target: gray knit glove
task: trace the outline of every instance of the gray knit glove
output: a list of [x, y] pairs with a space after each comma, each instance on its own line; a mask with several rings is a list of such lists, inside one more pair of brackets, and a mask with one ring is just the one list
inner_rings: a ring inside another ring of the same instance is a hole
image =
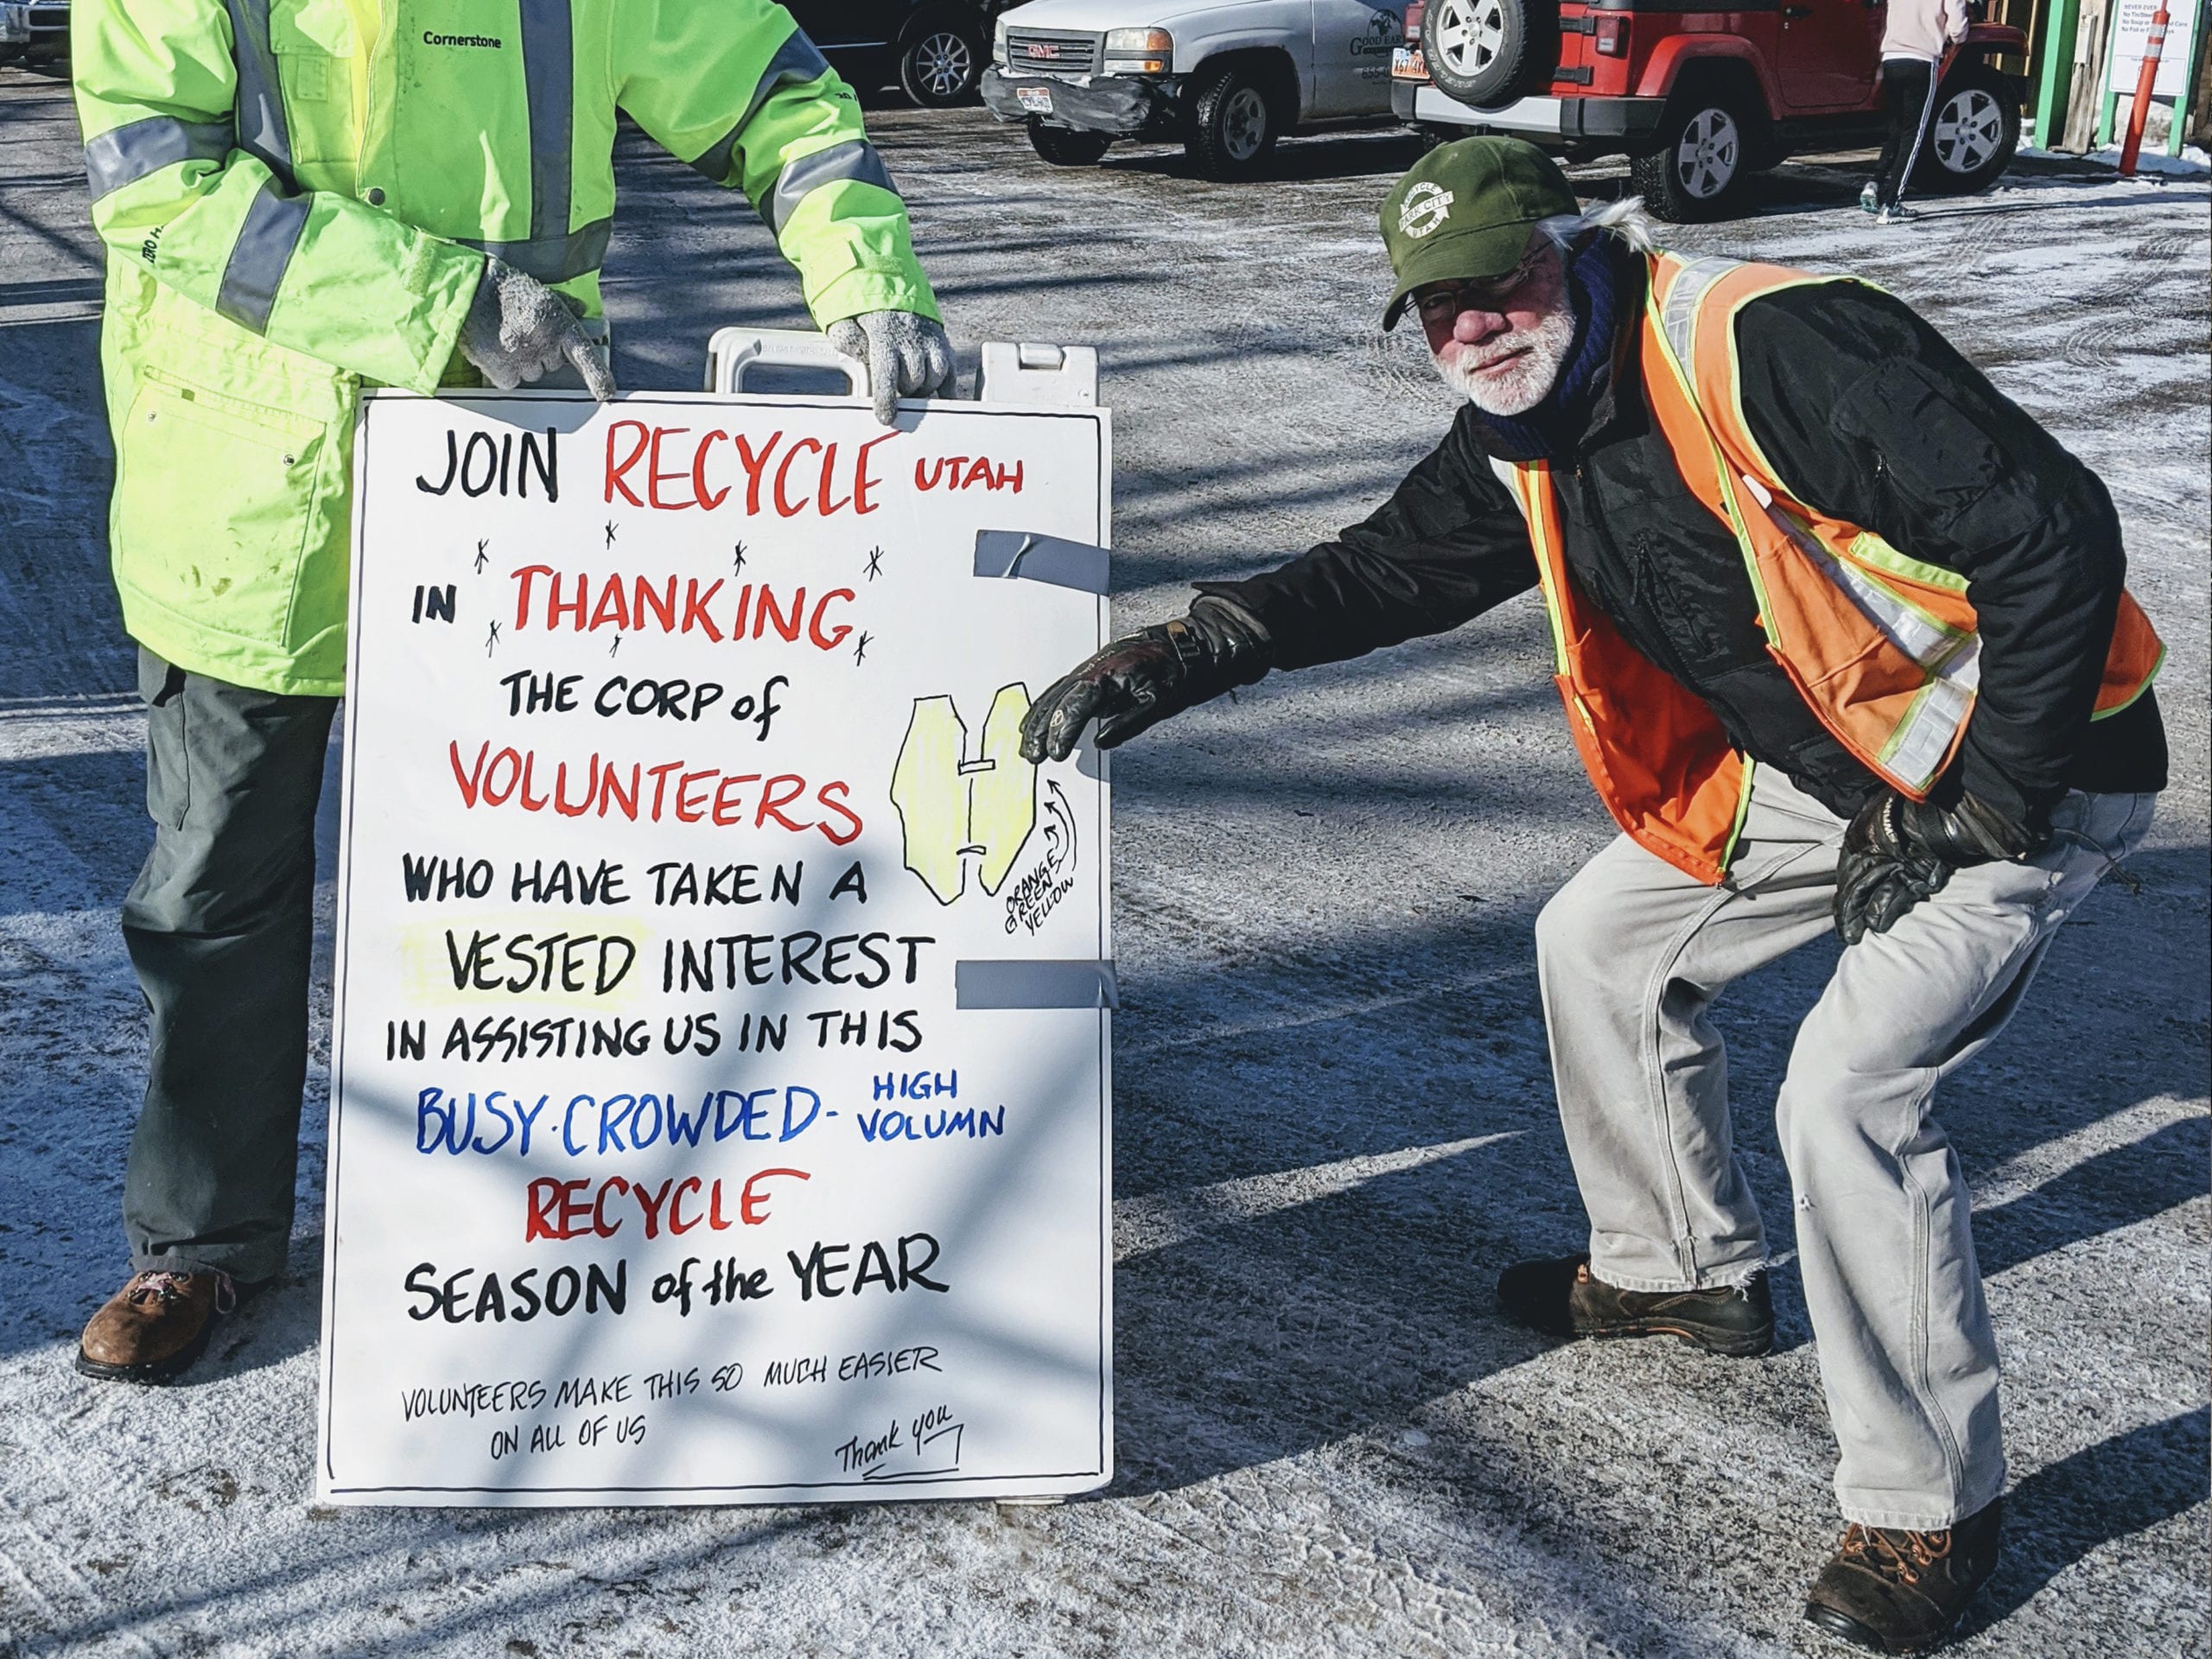
[[582, 326], [582, 302], [556, 292], [494, 257], [489, 258], [458, 342], [463, 355], [500, 390], [513, 390], [570, 364], [594, 398], [603, 403], [613, 397], [617, 389], [601, 344], [592, 339]]
[[892, 310], [869, 313], [832, 323], [826, 331], [829, 342], [838, 353], [867, 365], [875, 417], [887, 427], [893, 423], [895, 399], [901, 396], [928, 397], [953, 395], [955, 366], [950, 343], [941, 324], [914, 313]]

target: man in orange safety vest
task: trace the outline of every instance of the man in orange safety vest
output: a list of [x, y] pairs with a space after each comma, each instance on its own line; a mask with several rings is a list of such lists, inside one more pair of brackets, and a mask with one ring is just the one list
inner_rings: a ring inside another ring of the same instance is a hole
[[1039, 698], [1024, 732], [1030, 758], [1066, 760], [1091, 725], [1104, 748], [1230, 687], [1452, 627], [1532, 587], [1541, 591], [1568, 731], [1621, 836], [1548, 901], [1535, 931], [1560, 1113], [1591, 1229], [1586, 1251], [1507, 1268], [1498, 1287], [1507, 1316], [1561, 1338], [1670, 1336], [1724, 1356], [1762, 1355], [1773, 1342], [1765, 1232], [1732, 1141], [1723, 1046], [1706, 1012], [1726, 984], [1835, 928], [1847, 948], [1798, 1035], [1777, 1110], [1794, 1192], [1798, 1262], [1840, 1455], [1835, 1489], [1848, 1528], [1805, 1607], [1815, 1626], [1881, 1652], [1917, 1651], [1943, 1641], [1995, 1564], [2004, 1479], [1995, 1344], [1972, 1249], [1969, 1192], [1929, 1102], [1939, 1080], [1986, 1046], [2016, 1009], [2060, 924], [2145, 833], [2167, 761], [2152, 681], [2162, 647], [2125, 585], [2120, 524], [2101, 482], [1900, 302], [1857, 281], [1656, 250], [1633, 204], [1584, 213], [1554, 163], [1519, 140], [1478, 137], [1433, 150], [1389, 194], [1382, 229], [1398, 281], [1383, 323], [1415, 310], [1440, 374], [1467, 400], [1443, 442], [1368, 519], [1280, 569], [1241, 582], [1205, 582], [1185, 615], [1114, 642]]

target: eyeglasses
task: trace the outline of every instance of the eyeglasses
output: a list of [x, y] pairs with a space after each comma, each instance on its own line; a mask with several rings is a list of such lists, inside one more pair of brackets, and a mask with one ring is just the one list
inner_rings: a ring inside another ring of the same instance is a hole
[[1541, 251], [1533, 249], [1513, 270], [1503, 276], [1484, 280], [1433, 284], [1415, 297], [1415, 305], [1423, 325], [1440, 325], [1448, 322], [1464, 310], [1500, 311], [1538, 270]]

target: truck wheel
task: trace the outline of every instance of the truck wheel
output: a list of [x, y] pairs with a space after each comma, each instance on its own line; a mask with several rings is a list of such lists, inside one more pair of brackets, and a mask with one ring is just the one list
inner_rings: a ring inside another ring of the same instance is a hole
[[1421, 22], [1421, 44], [1431, 79], [1452, 99], [1479, 107], [1497, 107], [1542, 89], [1557, 61], [1559, 24], [1556, 0], [1432, 0]]
[[1033, 121], [1028, 124], [1028, 133], [1035, 153], [1048, 164], [1061, 167], [1094, 166], [1103, 158], [1111, 143], [1111, 135], [1053, 126]]
[[2009, 165], [2019, 141], [2019, 108], [2005, 78], [1981, 61], [1959, 67], [1941, 86], [1912, 181], [1922, 189], [1935, 194], [1973, 194], [1989, 188]]
[[983, 48], [971, 30], [948, 17], [931, 16], [914, 29], [900, 53], [898, 67], [900, 86], [912, 103], [925, 108], [946, 107], [966, 100], [976, 89], [984, 58]]
[[1249, 70], [1233, 63], [1202, 74], [1191, 97], [1185, 140], [1185, 152], [1198, 171], [1210, 180], [1230, 181], [1253, 177], [1263, 166], [1277, 141], [1280, 124], [1277, 112], [1260, 79]]
[[1745, 123], [1729, 99], [1721, 93], [1700, 92], [1681, 99], [1661, 123], [1658, 147], [1630, 159], [1631, 182], [1654, 216], [1667, 222], [1693, 222], [1719, 218], [1728, 211], [1741, 180], [1749, 170]]

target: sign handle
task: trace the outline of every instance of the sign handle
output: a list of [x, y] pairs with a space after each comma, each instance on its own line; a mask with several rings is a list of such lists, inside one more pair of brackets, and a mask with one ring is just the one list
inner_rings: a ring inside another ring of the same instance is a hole
[[835, 350], [823, 334], [810, 331], [724, 327], [715, 332], [709, 342], [705, 391], [730, 396], [743, 391], [748, 371], [765, 366], [811, 369], [834, 372], [844, 377], [852, 397], [864, 402], [871, 395], [867, 365]]

